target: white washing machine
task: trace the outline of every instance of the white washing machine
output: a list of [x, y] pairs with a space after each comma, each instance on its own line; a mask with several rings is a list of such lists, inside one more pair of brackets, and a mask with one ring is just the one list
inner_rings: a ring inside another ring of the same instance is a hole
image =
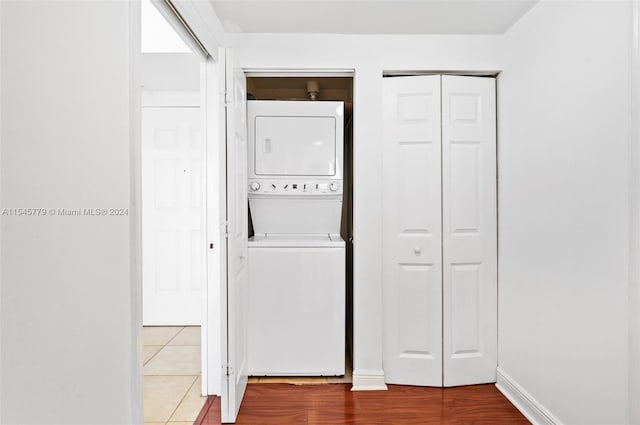
[[255, 376], [327, 376], [344, 375], [345, 368], [345, 244], [340, 235], [342, 199], [343, 147], [343, 102], [280, 101], [248, 101], [249, 141], [249, 199], [251, 216], [255, 235], [249, 241], [248, 262], [249, 266], [248, 373]]

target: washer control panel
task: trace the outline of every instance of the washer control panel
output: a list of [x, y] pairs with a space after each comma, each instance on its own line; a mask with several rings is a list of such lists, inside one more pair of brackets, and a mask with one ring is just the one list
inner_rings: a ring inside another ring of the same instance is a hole
[[248, 190], [249, 194], [281, 194], [285, 195], [308, 194], [317, 194], [330, 195], [342, 193], [342, 180], [323, 180], [319, 181], [307, 180], [278, 180], [256, 179], [251, 179], [248, 183]]

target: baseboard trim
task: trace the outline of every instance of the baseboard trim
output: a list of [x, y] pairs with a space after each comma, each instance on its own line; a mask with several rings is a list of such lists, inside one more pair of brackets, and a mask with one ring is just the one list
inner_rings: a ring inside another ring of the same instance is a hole
[[496, 386], [515, 407], [534, 425], [562, 425], [562, 423], [555, 417], [539, 402], [530, 394], [510, 377], [508, 374], [498, 367], [497, 372], [497, 381]]
[[383, 391], [387, 390], [383, 371], [355, 370], [352, 376], [352, 387], [351, 391]]

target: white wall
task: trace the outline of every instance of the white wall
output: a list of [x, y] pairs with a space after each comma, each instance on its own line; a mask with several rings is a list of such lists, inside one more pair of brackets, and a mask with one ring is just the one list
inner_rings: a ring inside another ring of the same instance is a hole
[[191, 53], [142, 53], [140, 59], [140, 74], [142, 89], [146, 91], [160, 92], [165, 91], [194, 92], [199, 96], [201, 72], [200, 68], [202, 60], [201, 56]]
[[628, 370], [628, 225], [629, 189], [631, 7], [629, 2], [564, 2], [542, 1], [506, 33], [507, 61], [498, 82], [499, 244], [499, 365], [501, 370], [560, 422], [570, 424], [623, 423], [627, 420], [628, 402], [627, 376]]
[[[58, 217], [49, 216], [2, 216], [1, 378], [2, 424], [120, 424], [141, 422], [133, 410], [140, 410], [138, 358], [133, 349], [139, 346], [137, 333], [131, 329], [135, 310], [132, 306], [130, 217]], [[130, 39], [137, 39], [130, 31], [130, 2], [97, 1], [87, 2], [70, 1], [2, 2], [1, 40], [2, 86], [2, 155], [0, 189], [3, 208], [126, 208], [130, 206]]]
[[354, 88], [354, 150], [355, 154], [354, 181], [354, 386], [382, 381], [382, 283], [381, 279], [382, 247], [381, 152], [382, 76], [383, 70], [500, 70], [503, 64], [503, 38], [499, 36], [355, 36], [333, 35], [278, 35], [255, 34], [251, 35], [228, 35], [226, 44], [232, 46], [244, 69], [355, 69]]

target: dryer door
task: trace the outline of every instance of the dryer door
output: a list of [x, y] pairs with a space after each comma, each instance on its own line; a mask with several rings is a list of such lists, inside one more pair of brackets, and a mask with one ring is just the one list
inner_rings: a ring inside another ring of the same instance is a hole
[[336, 172], [336, 118], [329, 116], [256, 116], [255, 121], [255, 175], [263, 176], [334, 176]]

